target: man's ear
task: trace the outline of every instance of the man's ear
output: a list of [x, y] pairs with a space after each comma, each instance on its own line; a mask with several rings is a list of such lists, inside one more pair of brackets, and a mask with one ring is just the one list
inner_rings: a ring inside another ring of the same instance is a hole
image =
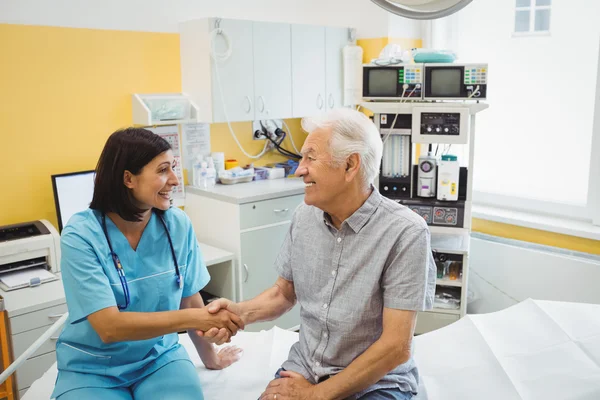
[[134, 176], [130, 171], [126, 170], [124, 172], [123, 178], [123, 182], [126, 187], [130, 189], [133, 189], [134, 185]]
[[346, 177], [346, 181], [349, 182], [353, 180], [360, 170], [361, 162], [360, 156], [356, 153], [353, 153], [347, 158], [346, 163], [346, 169], [345, 173]]

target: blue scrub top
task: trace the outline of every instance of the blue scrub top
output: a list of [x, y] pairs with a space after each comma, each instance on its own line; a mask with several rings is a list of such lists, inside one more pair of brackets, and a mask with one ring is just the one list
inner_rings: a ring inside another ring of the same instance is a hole
[[[68, 320], [57, 342], [57, 354], [58, 376], [53, 394], [53, 398], [73, 389], [85, 387], [120, 387], [129, 386], [170, 362], [190, 358], [178, 341], [177, 333], [146, 340], [111, 343], [104, 344], [87, 319], [88, 315], [105, 308], [125, 304], [123, 289], [110, 255], [110, 251], [101, 226], [101, 214], [97, 211], [89, 209], [73, 216], [61, 234], [61, 271], [69, 314]], [[123, 312], [153, 312], [179, 310], [182, 297], [187, 297], [199, 292], [210, 280], [190, 221], [184, 212], [177, 208], [171, 208], [164, 213], [164, 219], [171, 235], [183, 282], [183, 290], [176, 283], [175, 267], [165, 230], [157, 214], [153, 213], [142, 235], [136, 251], [132, 249], [126, 238], [110, 219], [106, 218], [107, 230], [114, 250], [120, 260], [126, 275], [130, 293], [130, 305]]]

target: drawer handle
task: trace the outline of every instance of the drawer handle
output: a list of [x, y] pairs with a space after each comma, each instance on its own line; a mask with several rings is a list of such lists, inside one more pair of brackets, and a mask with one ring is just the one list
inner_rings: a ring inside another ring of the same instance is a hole
[[283, 209], [274, 209], [274, 212], [277, 213], [283, 213], [289, 211], [289, 208], [285, 208]]
[[61, 313], [63, 314], [52, 314], [48, 315], [48, 318], [51, 319], [57, 319], [62, 317], [65, 313]]
[[249, 270], [247, 264], [244, 263], [243, 265], [245, 272], [246, 272], [245, 277], [243, 282], [246, 283], [248, 279], [249, 275]]

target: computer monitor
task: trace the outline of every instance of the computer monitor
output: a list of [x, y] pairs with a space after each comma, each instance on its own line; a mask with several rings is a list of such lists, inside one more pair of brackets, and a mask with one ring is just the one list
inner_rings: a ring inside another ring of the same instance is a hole
[[76, 213], [88, 209], [93, 196], [95, 171], [83, 171], [63, 174], [51, 175], [57, 215], [59, 232], [61, 231], [71, 217]]

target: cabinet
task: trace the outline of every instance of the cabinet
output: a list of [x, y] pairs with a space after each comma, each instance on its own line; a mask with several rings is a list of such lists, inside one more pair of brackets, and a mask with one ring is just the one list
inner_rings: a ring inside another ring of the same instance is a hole
[[[225, 185], [217, 185], [212, 191], [187, 186], [185, 211], [191, 219], [198, 241], [224, 249], [234, 254], [235, 266], [235, 301], [242, 301], [251, 299], [273, 285], [278, 276], [274, 263], [288, 231], [295, 208], [303, 201], [304, 183], [299, 179], [280, 179], [253, 182], [229, 186]], [[285, 329], [296, 328], [300, 324], [299, 305], [277, 320], [249, 325], [246, 330], [257, 331], [270, 328], [276, 325]], [[220, 278], [213, 276], [213, 280]]]
[[293, 117], [300, 117], [317, 114], [343, 105], [343, 48], [348, 42], [348, 30], [344, 28], [328, 27], [305, 25], [292, 25], [292, 77], [293, 99]]
[[[253, 38], [252, 33], [253, 25], [252, 21], [230, 20], [222, 20], [219, 25], [229, 36], [231, 48], [231, 56], [218, 64], [218, 71], [211, 59], [211, 66], [212, 70], [211, 79], [213, 113], [215, 122], [227, 121], [225, 110], [227, 111], [227, 117], [232, 121], [240, 121], [253, 119], [255, 110], [254, 104], [254, 83], [251, 78], [254, 74], [253, 51]], [[212, 43], [217, 54], [225, 53], [228, 46], [223, 35], [214, 35]], [[186, 76], [186, 83], [194, 77]], [[216, 22], [212, 20], [212, 27]], [[206, 28], [210, 30], [211, 24]], [[186, 84], [183, 89], [186, 90]]]
[[263, 22], [253, 22], [254, 70], [255, 119], [289, 118], [292, 116], [291, 43], [290, 24]]
[[[210, 18], [180, 23], [180, 39], [182, 82], [183, 91], [199, 108], [199, 120], [205, 122], [247, 121], [252, 120], [302, 117], [342, 105], [342, 50], [347, 41], [348, 28], [340, 28], [280, 23]], [[219, 61], [215, 62], [211, 54], [214, 50]]]
[[[20, 356], [28, 348], [52, 325], [67, 311], [67, 307], [61, 280], [55, 280], [36, 287], [20, 289], [7, 292], [0, 290], [1, 306], [6, 312], [10, 329], [10, 335], [9, 339], [13, 357], [11, 362]], [[57, 335], [45, 343], [27, 360], [17, 369], [15, 375], [16, 387], [19, 397], [23, 396], [32, 383], [41, 376], [57, 359], [55, 354]]]
[[325, 103], [327, 109], [331, 109], [343, 106], [343, 49], [348, 43], [348, 29], [335, 27], [325, 27], [325, 51], [326, 99]]
[[325, 111], [326, 86], [325, 33], [325, 28], [321, 26], [303, 25], [292, 25], [292, 76], [293, 98], [293, 116], [297, 118]]

